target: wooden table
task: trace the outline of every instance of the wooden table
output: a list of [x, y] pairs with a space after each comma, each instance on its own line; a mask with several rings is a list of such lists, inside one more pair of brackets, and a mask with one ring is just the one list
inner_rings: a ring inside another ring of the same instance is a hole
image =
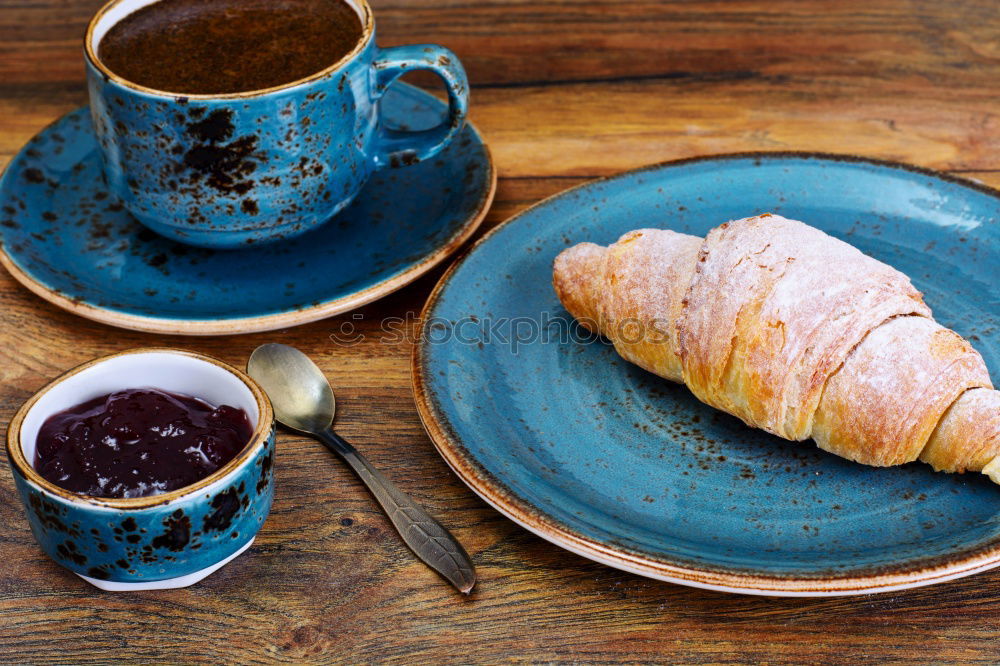
[[[294, 344], [316, 357], [338, 391], [340, 431], [462, 538], [479, 567], [481, 582], [471, 598], [461, 598], [409, 554], [359, 482], [318, 444], [283, 432], [279, 439], [274, 510], [250, 551], [199, 585], [176, 591], [103, 595], [49, 561], [32, 540], [3, 455], [0, 463], [0, 659], [15, 662], [183, 661], [188, 662], [642, 662], [995, 661], [1000, 659], [1000, 570], [929, 588], [857, 598], [775, 599], [719, 594], [649, 580], [592, 563], [536, 538], [487, 507], [451, 474], [425, 435], [411, 399], [408, 344], [386, 344], [377, 326], [380, 318], [418, 312], [441, 269], [360, 312], [364, 343], [342, 348], [329, 338], [350, 315], [268, 334], [200, 339], [156, 336], [118, 330], [67, 315], [0, 274], [0, 422], [6, 423], [20, 403], [57, 373], [97, 355], [136, 346], [169, 345], [204, 351], [241, 366], [253, 348], [266, 340]], [[995, 0], [776, 0], [695, 2], [375, 0], [381, 44], [435, 41], [451, 46], [466, 65], [472, 85], [472, 117], [491, 145], [501, 177], [496, 200], [483, 231], [540, 198], [592, 178], [671, 158], [733, 151], [798, 149], [843, 152], [908, 161], [1000, 185], [1000, 16]], [[43, 126], [86, 101], [81, 54], [81, 31], [101, 0], [0, 0], [0, 166]]]

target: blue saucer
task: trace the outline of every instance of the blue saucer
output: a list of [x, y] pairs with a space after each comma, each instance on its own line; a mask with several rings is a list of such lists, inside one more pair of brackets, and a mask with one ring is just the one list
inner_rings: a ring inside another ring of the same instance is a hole
[[422, 420], [443, 457], [472, 489], [510, 518], [556, 544], [597, 561], [648, 576], [711, 589], [775, 595], [853, 594], [925, 585], [1000, 565], [1000, 489], [981, 474], [943, 475], [920, 463], [890, 468], [866, 467], [819, 450], [814, 443], [783, 441], [699, 402], [687, 389], [639, 369], [574, 323], [551, 288], [552, 261], [562, 249], [585, 240], [607, 245], [629, 230], [652, 226], [700, 235], [724, 221], [770, 211], [807, 222], [908, 273], [941, 323], [963, 334], [982, 354], [995, 381], [1000, 380], [1000, 196], [995, 190], [903, 165], [812, 154], [756, 154], [689, 160], [647, 168], [579, 187], [535, 205], [486, 235], [441, 279], [423, 314], [424, 329], [414, 356], [414, 391]]
[[[351, 206], [318, 230], [292, 240], [253, 249], [216, 251], [175, 244], [142, 227], [105, 191], [100, 160], [87, 108], [69, 113], [34, 137], [11, 162], [0, 182], [0, 261], [18, 281], [46, 300], [76, 314], [119, 327], [152, 332], [193, 335], [240, 333], [285, 328], [345, 312], [381, 297], [409, 283], [447, 257], [469, 237], [485, 216], [497, 182], [489, 152], [475, 128], [468, 124], [448, 148], [431, 161], [376, 173]], [[381, 101], [387, 124], [414, 129], [436, 125], [446, 113], [446, 105], [426, 92], [398, 82]]]

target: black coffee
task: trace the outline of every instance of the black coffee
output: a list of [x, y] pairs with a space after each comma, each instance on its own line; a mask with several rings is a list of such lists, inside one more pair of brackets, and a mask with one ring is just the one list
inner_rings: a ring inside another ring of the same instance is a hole
[[113, 26], [102, 39], [98, 48], [98, 57], [110, 70], [131, 82], [161, 91], [184, 94], [215, 94], [251, 91], [282, 85], [312, 75], [335, 63], [352, 50], [361, 38], [363, 29], [357, 13], [343, 0], [162, 0], [135, 11]]

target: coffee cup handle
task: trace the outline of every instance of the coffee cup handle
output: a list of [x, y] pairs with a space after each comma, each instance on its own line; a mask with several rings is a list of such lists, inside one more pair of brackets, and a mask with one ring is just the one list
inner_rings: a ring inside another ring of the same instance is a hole
[[430, 70], [439, 76], [446, 85], [449, 101], [448, 117], [443, 123], [430, 129], [414, 131], [405, 131], [386, 128], [380, 119], [378, 134], [374, 149], [374, 157], [376, 168], [404, 166], [430, 158], [439, 153], [463, 127], [468, 107], [468, 83], [464, 69], [455, 55], [445, 47], [432, 44], [418, 44], [379, 49], [373, 63], [376, 74], [375, 98], [380, 99], [395, 80], [405, 73], [416, 70]]

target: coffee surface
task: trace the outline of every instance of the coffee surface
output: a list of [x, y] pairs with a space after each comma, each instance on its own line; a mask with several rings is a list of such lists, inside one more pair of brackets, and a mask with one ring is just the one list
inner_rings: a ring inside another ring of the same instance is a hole
[[253, 91], [282, 85], [314, 74], [337, 62], [354, 48], [362, 36], [362, 25], [357, 13], [343, 0], [162, 0], [136, 11], [112, 26], [98, 44], [98, 57], [110, 70], [131, 82], [161, 91], [182, 94], [220, 94]]
[[95, 398], [53, 415], [44, 422], [37, 436], [34, 466], [43, 478], [69, 491], [98, 497], [129, 498], [159, 494], [189, 485], [206, 477], [234, 458], [250, 440], [252, 429], [248, 416], [242, 409], [224, 405], [215, 407], [197, 398], [153, 389], [130, 389]]

